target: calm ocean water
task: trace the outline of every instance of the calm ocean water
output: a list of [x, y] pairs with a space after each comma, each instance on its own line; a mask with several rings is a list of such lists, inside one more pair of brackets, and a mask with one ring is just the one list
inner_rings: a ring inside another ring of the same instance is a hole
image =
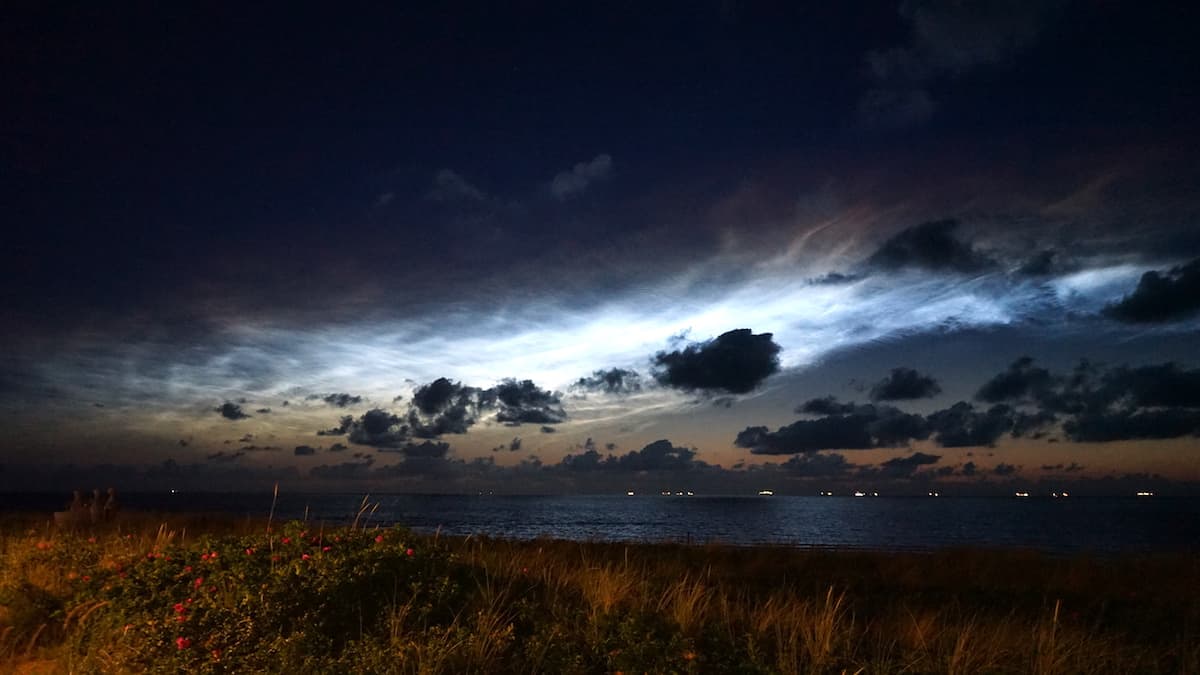
[[[553, 537], [573, 540], [711, 542], [739, 545], [772, 544], [800, 547], [887, 550], [930, 550], [963, 546], [1038, 550], [1052, 553], [1200, 551], [1200, 498], [980, 498], [854, 497], [468, 496], [371, 495], [370, 502], [379, 504], [369, 522], [458, 535], [481, 534], [512, 538]], [[121, 494], [123, 507], [159, 511], [213, 511], [265, 517], [271, 508], [271, 494], [140, 494]], [[276, 519], [308, 519], [334, 523], [350, 523], [362, 502], [362, 494], [280, 494], [276, 507]], [[0, 507], [4, 512], [62, 509], [63, 495], [0, 495]]]

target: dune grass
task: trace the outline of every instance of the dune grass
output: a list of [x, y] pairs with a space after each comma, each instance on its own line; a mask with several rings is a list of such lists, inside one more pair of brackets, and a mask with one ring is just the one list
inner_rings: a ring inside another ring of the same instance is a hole
[[62, 531], [34, 517], [0, 519], [0, 672], [570, 673], [643, 672], [714, 673], [1200, 673], [1200, 562], [1188, 556], [1054, 558], [1025, 552], [965, 550], [923, 554], [810, 551], [775, 548], [524, 541], [418, 535], [399, 527], [324, 527], [315, 523], [275, 523], [211, 516], [126, 515], [116, 523]]

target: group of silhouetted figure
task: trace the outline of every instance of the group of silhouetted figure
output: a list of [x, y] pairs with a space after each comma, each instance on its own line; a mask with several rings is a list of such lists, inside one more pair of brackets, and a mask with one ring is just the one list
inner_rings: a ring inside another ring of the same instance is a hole
[[96, 523], [113, 519], [117, 513], [118, 507], [115, 489], [110, 487], [103, 496], [99, 488], [94, 489], [90, 498], [85, 497], [80, 490], [75, 490], [71, 501], [66, 508], [70, 519], [78, 522], [87, 520]]

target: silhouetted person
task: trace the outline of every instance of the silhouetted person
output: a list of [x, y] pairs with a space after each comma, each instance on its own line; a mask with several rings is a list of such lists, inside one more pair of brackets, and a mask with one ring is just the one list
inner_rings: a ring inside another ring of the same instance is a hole
[[103, 503], [101, 497], [100, 489], [94, 487], [92, 499], [89, 505], [89, 510], [90, 518], [93, 523], [99, 522], [101, 516]]
[[71, 501], [68, 505], [67, 510], [73, 513], [78, 513], [84, 511], [86, 507], [82, 494], [79, 490], [75, 490]]
[[106, 520], [110, 520], [115, 517], [118, 507], [117, 501], [114, 488], [110, 487], [107, 490], [107, 495], [103, 507], [103, 518]]

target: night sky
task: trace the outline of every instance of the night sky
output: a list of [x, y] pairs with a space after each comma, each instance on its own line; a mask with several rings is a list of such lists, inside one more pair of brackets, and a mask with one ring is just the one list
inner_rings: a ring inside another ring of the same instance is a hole
[[1018, 488], [1103, 494], [1200, 492], [1200, 57], [1194, 37], [1200, 14], [1190, 3], [905, 1], [900, 3], [474, 3], [396, 3], [396, 8], [250, 8], [9, 6], [0, 13], [0, 203], [6, 225], [0, 259], [0, 489], [249, 489], [568, 493], [690, 489], [705, 493], [874, 489], [891, 494], [1007, 494]]

